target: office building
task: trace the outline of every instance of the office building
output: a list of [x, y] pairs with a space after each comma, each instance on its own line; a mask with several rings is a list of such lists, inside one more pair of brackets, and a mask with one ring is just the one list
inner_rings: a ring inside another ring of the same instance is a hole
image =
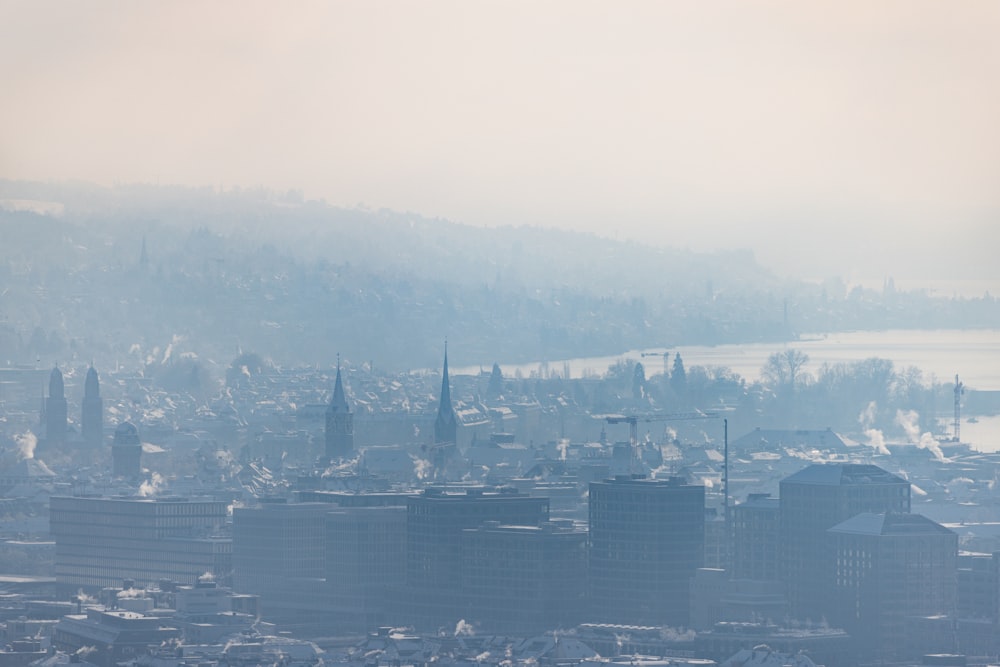
[[590, 484], [589, 509], [590, 550], [589, 559], [591, 617], [597, 621], [626, 624], [686, 626], [688, 622], [690, 580], [704, 561], [705, 495], [703, 486], [686, 484], [682, 478], [650, 479], [634, 475], [622, 475], [611, 479]]
[[492, 522], [463, 531], [463, 553], [462, 582], [466, 597], [467, 620], [481, 632], [527, 636], [539, 635], [552, 630], [573, 627], [584, 619], [587, 569], [587, 532], [581, 527], [577, 527], [570, 521], [544, 523], [540, 526], [513, 526]]
[[778, 547], [780, 539], [779, 525], [780, 513], [779, 499], [766, 494], [750, 494], [746, 502], [737, 505], [732, 508], [732, 537], [733, 545], [732, 578], [766, 581], [777, 581], [779, 577], [779, 551]]
[[955, 610], [958, 537], [954, 532], [921, 515], [893, 513], [861, 513], [829, 529], [835, 563], [832, 622], [848, 631], [864, 654], [888, 660], [917, 657], [907, 651], [905, 625], [906, 617], [945, 615]]
[[223, 533], [227, 515], [226, 502], [208, 500], [80, 497], [54, 496], [50, 500], [50, 531], [55, 541], [55, 573], [57, 585], [64, 590], [90, 589], [117, 586], [127, 579], [133, 580], [137, 586], [147, 587], [162, 579], [194, 584], [202, 574], [209, 573], [224, 583], [230, 575], [232, 567], [232, 540]]
[[[326, 515], [326, 558], [325, 573], [333, 615], [333, 626], [337, 631], [364, 633], [390, 623], [393, 596], [399, 595], [405, 583], [406, 561], [406, 522], [407, 514], [405, 497], [396, 496], [394, 505], [349, 506], [331, 507]], [[373, 497], [374, 504], [383, 501], [385, 497]]]
[[422, 629], [436, 630], [441, 626], [452, 627], [464, 617], [464, 593], [462, 584], [463, 530], [478, 527], [491, 520], [504, 525], [537, 526], [548, 519], [549, 510], [548, 499], [526, 496], [509, 487], [492, 490], [477, 487], [452, 491], [441, 488], [427, 488], [422, 495], [408, 499], [406, 531], [406, 584], [403, 604], [406, 621]]
[[233, 508], [233, 587], [236, 592], [260, 595], [262, 618], [289, 628], [317, 623], [329, 609], [324, 578], [326, 565], [325, 515], [331, 508], [327, 503], [297, 503], [269, 502], [253, 508]]
[[792, 612], [798, 619], [818, 621], [828, 616], [834, 565], [827, 529], [860, 513], [908, 513], [910, 509], [910, 486], [907, 481], [876, 466], [868, 464], [814, 464], [780, 481], [780, 516], [781, 572], [786, 585]]

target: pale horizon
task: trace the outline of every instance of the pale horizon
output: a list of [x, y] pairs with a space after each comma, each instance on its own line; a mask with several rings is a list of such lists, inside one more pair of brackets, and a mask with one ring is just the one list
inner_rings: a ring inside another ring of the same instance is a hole
[[196, 187], [293, 189], [336, 206], [386, 208], [475, 226], [530, 225], [576, 230], [702, 251], [747, 248], [778, 274], [816, 280], [837, 276], [868, 285], [892, 276], [899, 286], [929, 287], [946, 294], [956, 283], [1000, 290], [995, 248], [1000, 247], [1000, 88], [999, 4], [988, 2], [809, 3], [468, 3], [436, 1], [412, 5], [375, 2], [301, 3], [290, 7], [267, 3], [8, 2], [0, 10], [0, 52], [7, 67], [5, 104], [0, 109], [0, 179], [181, 184]]

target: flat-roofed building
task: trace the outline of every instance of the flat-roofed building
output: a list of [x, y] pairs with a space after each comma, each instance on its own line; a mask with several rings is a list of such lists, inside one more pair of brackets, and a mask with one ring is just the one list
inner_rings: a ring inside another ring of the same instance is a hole
[[690, 581], [704, 561], [705, 491], [703, 486], [686, 484], [683, 478], [653, 479], [632, 475], [621, 475], [615, 478], [590, 484], [589, 507], [589, 568], [591, 617], [597, 621], [642, 625], [687, 625], [689, 613]]
[[[390, 623], [393, 595], [398, 595], [405, 583], [406, 561], [406, 498], [400, 495], [395, 497], [396, 505], [330, 507], [326, 517], [326, 558], [325, 573], [333, 613], [332, 622], [335, 630], [351, 632], [366, 632]], [[372, 497], [376, 504], [388, 498]]]
[[548, 499], [525, 496], [509, 486], [492, 490], [480, 487], [460, 489], [428, 488], [420, 496], [408, 499], [406, 533], [406, 578], [404, 608], [405, 620], [421, 629], [437, 629], [442, 626], [453, 628], [464, 616], [464, 593], [462, 583], [463, 529], [478, 527], [489, 520], [508, 525], [537, 526], [548, 519]]
[[210, 573], [223, 583], [228, 580], [232, 569], [232, 540], [224, 532], [227, 519], [227, 505], [223, 501], [168, 498], [117, 498], [53, 496], [50, 500], [50, 530], [55, 542], [55, 572], [57, 584], [62, 589], [101, 588], [120, 585], [123, 580], [131, 579], [139, 586], [150, 586], [162, 579], [193, 583], [205, 573]]
[[311, 625], [320, 622], [323, 615], [330, 613], [325, 581], [326, 557], [326, 514], [332, 508], [326, 503], [295, 503], [273, 502], [250, 508], [235, 508], [233, 514], [233, 579], [235, 592], [260, 595], [262, 618], [290, 629], [304, 624]]
[[763, 581], [777, 581], [779, 577], [779, 570], [780, 510], [779, 499], [763, 493], [750, 494], [746, 502], [736, 505], [732, 509], [732, 532], [733, 544], [732, 577], [738, 579], [749, 579]]
[[557, 629], [573, 627], [584, 618], [587, 568], [587, 530], [569, 521], [544, 523], [540, 526], [513, 526], [492, 522], [463, 531], [463, 558], [462, 579], [466, 597], [467, 618], [480, 632], [531, 636]]

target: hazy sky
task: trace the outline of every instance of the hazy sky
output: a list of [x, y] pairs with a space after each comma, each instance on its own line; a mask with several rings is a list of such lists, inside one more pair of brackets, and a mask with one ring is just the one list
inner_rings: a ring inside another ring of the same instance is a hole
[[477, 225], [524, 224], [565, 227], [700, 249], [748, 246], [779, 271], [820, 277], [987, 280], [1000, 288], [1000, 69], [1000, 1], [948, 2], [633, 2], [531, 1], [321, 2], [64, 2], [0, 0], [0, 177], [20, 179], [82, 179], [100, 183], [149, 182], [295, 189], [337, 205], [385, 207]]

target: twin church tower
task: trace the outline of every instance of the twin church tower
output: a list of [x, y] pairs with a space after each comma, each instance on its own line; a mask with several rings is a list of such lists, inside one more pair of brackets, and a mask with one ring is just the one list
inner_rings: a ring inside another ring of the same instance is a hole
[[[329, 460], [350, 456], [354, 451], [354, 432], [353, 415], [348, 404], [343, 386], [339, 357], [333, 395], [326, 411], [325, 428], [325, 457]], [[434, 445], [455, 445], [457, 441], [457, 420], [450, 396], [450, 383], [446, 345], [445, 350], [442, 382], [437, 416], [434, 425]]]
[[[58, 368], [53, 368], [49, 378], [48, 397], [43, 397], [41, 409], [40, 428], [42, 434], [41, 443], [45, 452], [63, 450], [69, 438], [68, 411], [63, 375]], [[80, 435], [86, 450], [97, 451], [103, 444], [103, 401], [100, 395], [99, 376], [92, 365], [88, 370], [85, 378], [80, 425]], [[126, 420], [116, 428], [112, 445], [112, 474], [117, 477], [136, 478], [141, 474], [141, 441], [135, 426]]]
[[[59, 368], [53, 368], [49, 378], [49, 388], [48, 397], [42, 400], [41, 425], [46, 446], [60, 446], [66, 442], [68, 434], [68, 411], [63, 376]], [[87, 372], [82, 403], [81, 426], [81, 434], [84, 442], [90, 447], [96, 449], [101, 445], [103, 430], [103, 404], [100, 394], [98, 374], [92, 365]]]

